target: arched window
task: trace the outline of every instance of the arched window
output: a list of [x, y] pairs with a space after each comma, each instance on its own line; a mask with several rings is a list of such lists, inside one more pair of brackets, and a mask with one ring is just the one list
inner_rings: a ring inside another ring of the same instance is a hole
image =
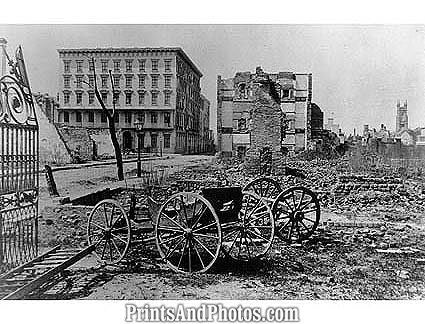
[[246, 98], [247, 96], [247, 88], [245, 83], [240, 83], [238, 86], [239, 98]]

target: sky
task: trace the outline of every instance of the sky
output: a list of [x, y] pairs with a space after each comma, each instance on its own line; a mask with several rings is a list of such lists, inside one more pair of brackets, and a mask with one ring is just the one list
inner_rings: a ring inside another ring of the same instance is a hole
[[18, 45], [22, 45], [33, 92], [46, 92], [54, 96], [58, 92], [59, 68], [57, 48], [109, 47], [181, 47], [201, 71], [203, 75], [201, 82], [202, 93], [211, 101], [211, 127], [215, 130], [217, 74], [229, 79], [238, 71], [254, 71], [259, 65], [267, 72], [287, 71], [313, 74], [313, 100], [325, 112], [325, 119], [333, 114], [334, 119], [347, 134], [352, 133], [355, 127], [358, 133], [366, 123], [372, 128], [379, 128], [382, 123], [394, 131], [397, 100], [408, 101], [409, 125], [412, 129], [419, 126], [425, 127], [425, 25], [228, 25], [92, 25], [0, 25], [0, 37], [7, 38], [9, 53]]

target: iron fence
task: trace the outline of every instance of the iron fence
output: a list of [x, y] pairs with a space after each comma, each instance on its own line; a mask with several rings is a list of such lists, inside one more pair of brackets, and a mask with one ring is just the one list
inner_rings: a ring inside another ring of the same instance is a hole
[[26, 262], [38, 254], [38, 211], [39, 177], [38, 173], [39, 163], [39, 140], [38, 136], [39, 128], [34, 108], [34, 104], [27, 76], [21, 48], [19, 47], [16, 53], [14, 62], [10, 59], [4, 48], [1, 54], [6, 57], [10, 67], [10, 73], [0, 77], [0, 150], [1, 154], [0, 165], [1, 169], [0, 182], [0, 272], [1, 272]]

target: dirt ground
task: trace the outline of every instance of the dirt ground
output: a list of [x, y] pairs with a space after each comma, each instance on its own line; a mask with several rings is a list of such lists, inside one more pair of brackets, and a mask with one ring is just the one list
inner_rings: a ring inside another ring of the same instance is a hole
[[[419, 260], [425, 257], [425, 234], [422, 214], [413, 204], [396, 211], [393, 204], [383, 204], [375, 202], [354, 211], [346, 207], [326, 206], [322, 212], [321, 224], [311, 239], [301, 244], [288, 245], [276, 239], [267, 257], [254, 263], [235, 263], [221, 256], [215, 266], [206, 274], [188, 275], [174, 273], [161, 261], [154, 246], [134, 246], [125, 262], [118, 267], [104, 267], [99, 265], [93, 256], [88, 257], [68, 270], [66, 278], [51, 290], [36, 298], [83, 299], [421, 299], [425, 297], [425, 265]], [[64, 246], [85, 246], [86, 213], [90, 211], [90, 207], [46, 204], [41, 209], [40, 231], [41, 243], [44, 248], [60, 243]], [[78, 189], [78, 183], [74, 182], [69, 188]], [[99, 181], [87, 178], [83, 181]]]

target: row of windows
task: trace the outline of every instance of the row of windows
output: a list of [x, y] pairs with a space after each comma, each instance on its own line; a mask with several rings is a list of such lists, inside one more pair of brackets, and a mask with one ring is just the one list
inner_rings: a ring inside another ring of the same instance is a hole
[[181, 129], [188, 130], [195, 130], [199, 129], [199, 118], [190, 115], [186, 113], [187, 114], [183, 114], [177, 110], [176, 115], [176, 126]]
[[[158, 106], [159, 104], [160, 93], [156, 91], [151, 92], [151, 99], [150, 104], [153, 106]], [[125, 105], [131, 105], [136, 103], [133, 100], [133, 92], [128, 91], [124, 92], [125, 100]], [[172, 94], [171, 91], [164, 91], [163, 100], [163, 105], [167, 106], [171, 106], [171, 98]], [[138, 92], [138, 105], [146, 105], [147, 98], [147, 92]], [[75, 93], [76, 102], [77, 105], [83, 105], [83, 91], [79, 91]], [[94, 105], [95, 101], [95, 93], [91, 90], [88, 94], [88, 105]], [[70, 104], [70, 100], [71, 92], [67, 91], [64, 94], [64, 104], [66, 105]], [[120, 92], [115, 92], [113, 96], [113, 100], [117, 106], [120, 104]], [[101, 92], [101, 98], [104, 104], [108, 103], [108, 92]]]
[[[158, 124], [158, 112], [147, 112], [148, 117], [150, 114], [150, 124]], [[131, 124], [133, 119], [133, 112], [123, 112], [125, 124]], [[163, 117], [164, 124], [169, 127], [171, 126], [171, 114], [168, 112], [164, 112]], [[93, 111], [89, 111], [87, 116], [87, 121], [90, 123], [94, 123], [95, 119], [95, 114]], [[67, 111], [63, 111], [63, 123], [70, 123], [70, 113]], [[76, 110], [75, 115], [75, 122], [80, 123], [82, 122], [82, 112]], [[120, 113], [116, 110], [114, 117], [114, 122], [118, 124], [120, 121]], [[107, 118], [105, 114], [101, 112], [101, 123], [107, 123]], [[137, 116], [135, 116], [135, 121], [139, 120], [144, 120], [142, 113], [137, 113]]]
[[196, 86], [197, 87], [199, 87], [199, 78], [198, 76], [194, 74], [192, 68], [185, 62], [184, 61], [179, 59], [177, 62], [177, 73], [184, 81]]
[[[163, 134], [163, 140], [164, 138], [163, 144], [163, 148], [170, 148], [171, 140], [171, 134]], [[152, 134], [151, 132], [150, 137], [151, 140], [150, 147], [154, 148], [158, 147], [158, 134]], [[145, 134], [141, 132], [140, 136], [141, 148], [145, 148]]]
[[[113, 69], [113, 73], [120, 73], [122, 70], [131, 74], [136, 66], [134, 59], [125, 59], [123, 64], [123, 60], [119, 59], [112, 59]], [[150, 67], [151, 71], [155, 72], [159, 71], [159, 68], [161, 64], [160, 59], [152, 59], [148, 61], [147, 59], [138, 59], [138, 72], [145, 72], [147, 68], [147, 63], [150, 62]], [[76, 60], [75, 65], [76, 73], [83, 73], [83, 69], [87, 66], [89, 71], [93, 72], [93, 65], [91, 60], [86, 61], [84, 60]], [[108, 73], [110, 66], [110, 60], [102, 59], [100, 65], [102, 73]], [[163, 62], [164, 70], [167, 72], [171, 72], [172, 64], [172, 59], [164, 59]], [[64, 73], [71, 73], [72, 61], [70, 60], [64, 60]]]
[[[94, 88], [94, 75], [88, 75], [86, 80], [84, 75], [75, 75], [75, 83], [77, 88], [83, 88], [83, 85], [87, 85], [91, 88]], [[159, 74], [151, 74], [151, 88], [159, 88], [159, 80], [161, 79]], [[138, 75], [138, 84], [139, 88], [145, 88], [148, 78], [146, 74]], [[133, 88], [133, 83], [134, 75], [124, 75], [125, 85], [126, 88]], [[109, 75], [101, 75], [100, 78], [101, 84], [100, 82], [101, 88], [107, 88], [110, 81]], [[171, 88], [172, 75], [166, 74], [163, 75], [164, 83], [164, 88]], [[113, 83], [115, 88], [121, 88], [121, 83], [122, 75], [113, 75]], [[71, 88], [71, 75], [64, 75], [64, 88]]]

